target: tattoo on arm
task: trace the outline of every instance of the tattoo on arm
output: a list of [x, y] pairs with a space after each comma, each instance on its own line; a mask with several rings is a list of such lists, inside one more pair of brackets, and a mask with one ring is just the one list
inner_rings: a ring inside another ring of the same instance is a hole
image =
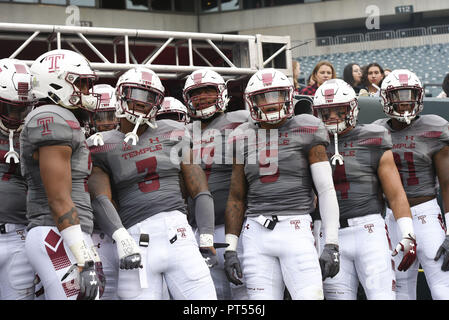
[[80, 224], [80, 221], [75, 207], [72, 207], [69, 211], [58, 217], [57, 221], [58, 225], [58, 227], [60, 226], [64, 228], [70, 226]]
[[326, 152], [326, 148], [323, 146], [325, 145], [316, 145], [310, 149], [308, 159], [309, 157], [309, 164], [312, 164], [317, 162], [328, 161], [327, 153]]
[[208, 190], [208, 186], [206, 176], [204, 172], [199, 165], [191, 164], [181, 164], [182, 171], [182, 175], [184, 180], [185, 186], [190, 196], [193, 198], [199, 193]]

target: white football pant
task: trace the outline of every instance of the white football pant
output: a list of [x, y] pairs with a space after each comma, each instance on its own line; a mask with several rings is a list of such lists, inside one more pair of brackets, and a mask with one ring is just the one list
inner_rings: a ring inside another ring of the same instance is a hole
[[0, 300], [34, 300], [34, 282], [35, 274], [29, 262], [25, 251], [26, 225], [6, 223], [4, 226], [6, 233], [0, 234]]
[[[433, 300], [449, 300], [449, 272], [445, 272], [441, 270], [443, 256], [437, 261], [433, 261], [438, 249], [445, 239], [445, 230], [440, 208], [436, 199], [434, 199], [412, 207], [411, 209], [413, 220], [413, 225], [416, 237], [417, 247], [417, 258], [410, 268], [405, 272], [398, 271], [397, 268], [403, 256], [401, 252], [394, 258], [397, 284], [397, 300], [416, 300], [417, 279], [419, 264], [422, 266]], [[387, 207], [386, 220], [393, 247], [403, 238], [391, 210]]]
[[[395, 300], [395, 285], [394, 272], [392, 266], [392, 259], [385, 222], [380, 214], [372, 214], [364, 216], [348, 219], [348, 226], [339, 230], [340, 271], [334, 278], [326, 278], [324, 282], [324, 295], [327, 300], [356, 300], [359, 280], [365, 291], [368, 300]], [[324, 240], [321, 234], [320, 245], [320, 254], [324, 247]]]
[[[68, 276], [64, 281], [60, 281], [66, 273], [76, 261], [71, 251], [64, 242], [57, 227], [43, 226], [37, 226], [28, 231], [25, 247], [28, 258], [33, 268], [40, 278], [45, 291], [45, 300], [76, 300], [79, 292], [79, 289], [75, 283], [75, 276]], [[84, 241], [89, 247], [93, 246], [92, 237], [83, 231]]]
[[318, 300], [323, 299], [323, 289], [318, 255], [314, 245], [314, 240], [311, 229], [311, 215], [296, 215], [294, 216], [278, 216], [279, 220], [273, 230], [264, 227], [256, 218], [248, 217], [245, 222], [240, 236], [242, 240], [243, 254], [239, 256], [241, 262], [249, 299], [254, 300], [282, 300], [284, 296], [284, 289], [287, 288], [293, 300]]
[[180, 300], [216, 300], [217, 298], [213, 282], [209, 270], [200, 252], [194, 235], [185, 215], [178, 210], [167, 212], [162, 212], [152, 216], [141, 222], [130, 227], [128, 231], [138, 245], [141, 233], [149, 235], [149, 243], [147, 247], [141, 245], [142, 261], [143, 268], [138, 270], [119, 270], [118, 294], [121, 299], [136, 300], [157, 300], [164, 299], [165, 294], [164, 280], [173, 299]]

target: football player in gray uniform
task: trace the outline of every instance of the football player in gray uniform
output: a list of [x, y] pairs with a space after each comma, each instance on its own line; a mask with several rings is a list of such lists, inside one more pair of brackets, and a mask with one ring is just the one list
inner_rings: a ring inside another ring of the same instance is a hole
[[[125, 72], [118, 80], [116, 87], [116, 93], [118, 104], [117, 116], [120, 120], [120, 129], [103, 132], [104, 145], [91, 148], [94, 165], [91, 178], [95, 176], [95, 186], [93, 186], [93, 197], [104, 195], [102, 205], [109, 210], [116, 210], [110, 202], [114, 191], [119, 215], [124, 226], [140, 247], [143, 268], [131, 270], [119, 269], [118, 296], [122, 299], [163, 299], [165, 281], [172, 297], [176, 299], [217, 299], [209, 270], [199, 250], [214, 252], [213, 244], [214, 219], [213, 202], [207, 187], [206, 177], [200, 166], [193, 164], [189, 133], [184, 124], [171, 120], [154, 120], [164, 96], [164, 88], [158, 76], [151, 70], [145, 67], [136, 67]], [[200, 229], [200, 250], [186, 218], [186, 207], [182, 196], [179, 176], [182, 175], [189, 195], [195, 200]]]
[[[247, 121], [249, 113], [246, 109], [232, 112], [225, 112], [229, 99], [225, 81], [218, 73], [209, 69], [200, 69], [195, 71], [187, 77], [183, 92], [184, 100], [188, 108], [190, 116], [194, 121], [188, 127], [192, 136], [194, 145], [194, 155], [201, 159], [201, 165], [207, 177], [209, 189], [214, 200], [215, 218], [215, 231], [214, 238], [217, 243], [225, 243], [224, 216], [232, 172], [232, 158], [227, 157], [225, 152], [227, 139], [232, 129]], [[211, 273], [219, 300], [248, 300], [244, 284], [237, 286], [229, 282], [224, 271], [224, 248], [217, 248], [218, 261], [211, 263]], [[195, 209], [193, 202], [189, 198], [189, 215], [194, 218]], [[195, 225], [194, 219], [190, 222]]]
[[[293, 116], [293, 87], [289, 79], [280, 71], [273, 69], [264, 69], [257, 72], [250, 78], [244, 94], [252, 119], [236, 128], [230, 137], [234, 161], [229, 194], [225, 215], [226, 243], [230, 244], [225, 250], [225, 269], [230, 281], [238, 284], [243, 273], [245, 280], [249, 299], [283, 299], [285, 286], [293, 299], [324, 299], [322, 280], [328, 277], [334, 277], [339, 271], [338, 229], [339, 209], [332, 178], [332, 173], [326, 152], [329, 139], [326, 128], [320, 119], [308, 114]], [[315, 210], [313, 184], [317, 191], [322, 216], [325, 241], [323, 252], [319, 258], [315, 247], [311, 227], [312, 220], [310, 214]], [[243, 255], [240, 255], [241, 265], [236, 251], [239, 236], [242, 236]]]
[[37, 97], [47, 103], [31, 111], [26, 118], [20, 137], [20, 157], [21, 169], [28, 186], [27, 203], [28, 233], [26, 239], [26, 251], [28, 257], [44, 286], [46, 299], [94, 299], [98, 297], [103, 285], [101, 274], [101, 263], [92, 248], [93, 244], [90, 236], [93, 228], [93, 217], [90, 199], [87, 189], [87, 179], [91, 171], [91, 160], [89, 150], [79, 122], [74, 113], [79, 107], [93, 111], [97, 108], [98, 98], [91, 90], [96, 77], [87, 59], [76, 52], [65, 50], [52, 50], [41, 55], [31, 65], [34, 91]]
[[356, 124], [359, 110], [356, 94], [352, 87], [344, 81], [339, 79], [325, 81], [317, 90], [314, 97], [313, 113], [323, 121], [330, 135], [331, 143], [327, 149], [333, 170], [333, 177], [340, 210], [339, 246], [341, 255], [340, 271], [335, 278], [324, 280], [324, 294], [326, 299], [356, 300], [359, 279], [369, 300], [395, 300], [395, 276], [391, 261], [391, 249], [384, 219], [381, 214], [384, 206], [382, 190], [391, 206], [394, 217], [401, 228], [402, 238], [397, 250], [403, 250], [403, 257], [398, 269], [407, 270], [416, 259], [416, 244], [410, 210], [400, 177], [393, 158], [391, 136], [384, 127], [372, 124]]
[[[392, 151], [411, 209], [417, 244], [417, 259], [407, 272], [396, 272], [397, 288], [396, 299], [416, 299], [416, 290], [418, 267], [421, 263], [433, 299], [449, 299], [449, 263], [449, 238], [445, 230], [440, 208], [436, 199], [439, 185], [442, 194], [444, 210], [449, 212], [449, 140], [448, 121], [436, 115], [419, 115], [423, 108], [423, 89], [419, 78], [411, 71], [404, 69], [392, 71], [384, 80], [381, 87], [381, 100], [384, 112], [390, 118], [377, 120], [373, 123], [386, 127], [391, 134], [393, 146]], [[401, 233], [391, 211], [392, 203], [388, 204], [386, 220], [393, 242], [401, 237]], [[445, 213], [446, 223], [449, 215]], [[396, 255], [396, 264], [399, 258]]]
[[[141, 258], [138, 247], [134, 240], [123, 226], [116, 210], [109, 210], [104, 205], [102, 198], [104, 195], [91, 198], [94, 215], [94, 229], [92, 235], [92, 239], [98, 253], [102, 262], [104, 274], [106, 279], [106, 284], [101, 300], [117, 300], [118, 269], [131, 269], [140, 267], [141, 263]], [[102, 135], [104, 131], [115, 130], [118, 126], [118, 120], [115, 115], [116, 113], [116, 101], [115, 88], [106, 84], [98, 84], [94, 86], [94, 92], [100, 95], [100, 105], [96, 112], [91, 116], [92, 122], [90, 126], [90, 131], [94, 133], [87, 140], [89, 148], [99, 145], [104, 145], [103, 137]], [[89, 179], [89, 192], [95, 195], [96, 175], [92, 175]]]
[[161, 107], [158, 111], [156, 116], [156, 120], [170, 119], [182, 123], [187, 124], [190, 122], [190, 118], [187, 109], [184, 104], [180, 101], [173, 97], [164, 97], [164, 99]]
[[26, 255], [25, 249], [26, 227], [28, 223], [26, 216], [26, 203], [27, 185], [20, 172], [18, 148], [19, 150], [19, 134], [22, 129], [25, 116], [30, 112], [36, 101], [32, 92], [31, 73], [28, 66], [19, 60], [13, 59], [0, 59], [0, 172], [1, 176], [0, 183], [0, 200], [2, 204], [0, 211], [0, 300], [32, 300], [34, 296], [34, 271]]

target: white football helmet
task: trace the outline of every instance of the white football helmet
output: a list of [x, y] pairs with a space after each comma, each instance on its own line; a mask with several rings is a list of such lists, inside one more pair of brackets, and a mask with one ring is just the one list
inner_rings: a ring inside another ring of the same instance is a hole
[[151, 127], [156, 127], [155, 120], [156, 115], [164, 98], [164, 88], [158, 76], [153, 71], [146, 67], [139, 66], [126, 71], [118, 80], [116, 86], [117, 112], [116, 114], [117, 118], [125, 118], [133, 124], [141, 123], [137, 121], [140, 117], [142, 122], [147, 124]]
[[32, 90], [32, 79], [31, 72], [28, 66], [20, 60], [14, 59], [0, 59], [0, 130], [5, 134], [9, 134], [9, 130], [20, 131], [22, 127], [23, 121], [28, 113], [30, 112], [37, 101]]
[[292, 84], [285, 74], [272, 68], [257, 71], [249, 80], [244, 94], [245, 102], [251, 113], [252, 118], [257, 122], [264, 122], [272, 124], [279, 123], [283, 119], [292, 116], [294, 112], [293, 101], [293, 93], [294, 89]]
[[[216, 113], [220, 111], [225, 111], [226, 108], [229, 101], [228, 93], [226, 84], [222, 76], [221, 76], [216, 72], [207, 68], [203, 68], [195, 71], [187, 77], [183, 91], [183, 97], [188, 109], [189, 114], [193, 118], [207, 119], [211, 117]], [[215, 93], [207, 93], [193, 94], [196, 90], [208, 87], [215, 89]]]
[[340, 79], [331, 79], [324, 82], [315, 92], [313, 104], [314, 115], [322, 120], [325, 125], [328, 132], [332, 134], [336, 133], [339, 134], [348, 128], [353, 127], [356, 125], [359, 109], [355, 91], [348, 83]]
[[91, 111], [95, 111], [99, 103], [99, 96], [93, 92], [93, 85], [97, 78], [87, 59], [83, 56], [73, 51], [60, 49], [47, 52], [38, 57], [32, 64], [30, 69], [33, 75], [33, 85], [35, 93], [38, 99], [49, 98], [56, 104], [69, 109], [75, 109], [79, 107]]
[[[412, 72], [406, 69], [399, 69], [397, 70], [393, 70], [382, 82], [380, 94], [382, 99], [381, 100], [384, 112], [390, 117], [409, 124], [423, 109], [423, 90], [421, 82], [417, 76]], [[400, 108], [404, 104], [409, 106], [409, 110], [401, 111]]]
[[156, 118], [157, 120], [164, 119], [169, 119], [184, 123], [186, 124], [190, 122], [190, 118], [188, 114], [188, 111], [184, 104], [175, 98], [173, 97], [165, 97], [163, 101], [162, 105], [157, 114]]
[[116, 117], [116, 104], [117, 104], [115, 92], [115, 88], [107, 84], [99, 84], [94, 86], [94, 92], [100, 95], [100, 101], [99, 106], [97, 110], [92, 116], [92, 123], [96, 132], [106, 131], [115, 129], [118, 124], [118, 120]]

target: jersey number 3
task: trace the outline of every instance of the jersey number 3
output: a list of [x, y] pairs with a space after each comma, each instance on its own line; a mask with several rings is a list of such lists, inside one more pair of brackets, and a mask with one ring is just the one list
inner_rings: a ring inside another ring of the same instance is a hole
[[147, 172], [146, 176], [144, 177], [144, 181], [138, 183], [139, 189], [145, 193], [155, 191], [160, 188], [159, 175], [156, 173], [157, 161], [156, 157], [151, 157], [146, 159], [142, 160], [136, 162], [136, 165], [138, 173], [143, 173]]

